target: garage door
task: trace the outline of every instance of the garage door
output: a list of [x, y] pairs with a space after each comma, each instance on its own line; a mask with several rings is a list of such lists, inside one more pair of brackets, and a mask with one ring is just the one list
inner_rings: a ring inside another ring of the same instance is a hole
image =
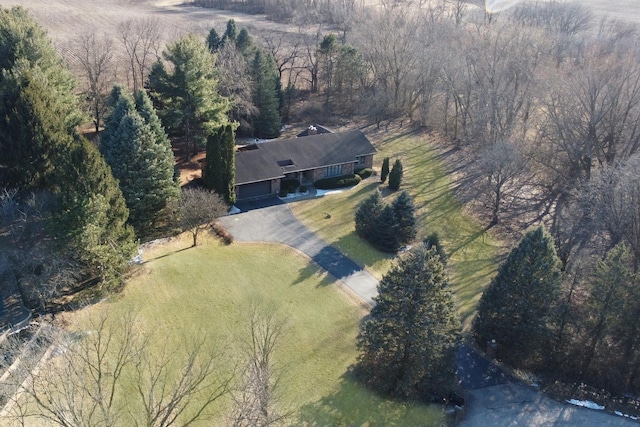
[[239, 199], [245, 199], [264, 196], [267, 196], [271, 194], [271, 181], [263, 181], [239, 186]]

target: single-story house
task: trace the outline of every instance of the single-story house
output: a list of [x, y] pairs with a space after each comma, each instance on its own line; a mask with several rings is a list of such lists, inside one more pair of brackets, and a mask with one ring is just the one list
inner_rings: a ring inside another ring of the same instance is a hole
[[273, 140], [243, 147], [237, 151], [235, 156], [236, 168], [235, 192], [238, 200], [262, 197], [279, 194], [281, 179], [296, 179], [302, 184], [310, 184], [322, 178], [351, 174], [357, 169], [371, 167], [376, 150], [366, 136], [358, 129], [343, 132], [311, 134], [307, 136]]

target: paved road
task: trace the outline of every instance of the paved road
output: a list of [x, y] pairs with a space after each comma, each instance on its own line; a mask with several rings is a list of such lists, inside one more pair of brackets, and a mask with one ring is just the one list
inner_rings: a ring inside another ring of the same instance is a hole
[[[630, 420], [600, 412], [557, 402], [516, 381], [469, 347], [461, 346], [457, 355], [458, 377], [467, 393], [466, 416], [460, 427], [509, 426], [629, 426], [638, 424]], [[294, 247], [307, 255], [327, 271], [344, 283], [366, 302], [373, 305], [373, 298], [377, 293], [377, 280], [340, 252], [315, 235], [294, 216], [287, 205], [278, 199], [270, 199], [240, 205], [242, 213], [221, 218], [220, 222], [229, 230], [237, 241], [258, 241], [282, 243]]]
[[242, 213], [224, 217], [219, 220], [238, 241], [259, 241], [283, 243], [299, 250], [308, 256], [322, 268], [341, 281], [368, 304], [374, 305], [373, 297], [377, 294], [377, 280], [369, 273], [332, 246], [313, 233], [294, 216], [287, 205], [277, 200], [270, 199], [266, 200], [239, 205]]

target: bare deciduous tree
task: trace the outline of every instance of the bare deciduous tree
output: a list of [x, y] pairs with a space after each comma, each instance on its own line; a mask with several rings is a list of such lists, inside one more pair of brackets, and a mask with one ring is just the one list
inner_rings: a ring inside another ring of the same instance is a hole
[[[21, 385], [20, 391], [12, 397], [11, 414], [24, 425], [43, 419], [54, 425], [74, 427], [83, 425], [100, 426], [139, 425], [166, 427], [178, 424], [187, 426], [208, 416], [207, 410], [212, 403], [227, 393], [231, 376], [219, 370], [220, 354], [204, 345], [205, 340], [193, 345], [186, 344], [175, 350], [157, 351], [157, 338], [142, 329], [135, 315], [128, 314], [116, 319], [103, 314], [80, 325], [83, 330], [73, 333], [58, 331], [49, 337], [51, 345], [38, 365]], [[129, 388], [135, 384], [135, 392]]]
[[497, 225], [500, 220], [500, 214], [504, 207], [504, 204], [517, 195], [523, 184], [520, 179], [526, 175], [526, 159], [519, 149], [515, 144], [507, 142], [498, 142], [482, 150], [474, 166], [476, 181], [476, 188], [485, 199], [491, 210], [492, 219], [489, 226]]
[[242, 382], [239, 391], [234, 394], [235, 408], [231, 416], [231, 422], [234, 427], [267, 427], [281, 424], [289, 414], [281, 407], [280, 388], [280, 374], [274, 362], [275, 351], [286, 331], [286, 321], [280, 318], [274, 308], [261, 308], [255, 305], [250, 308], [249, 317], [248, 339], [243, 344], [243, 353], [248, 360], [243, 373]]
[[72, 43], [73, 57], [77, 60], [84, 78], [85, 96], [92, 117], [96, 132], [98, 132], [106, 109], [106, 100], [108, 92], [112, 85], [114, 49], [112, 40], [106, 35], [101, 38], [95, 32], [81, 34], [76, 37]]
[[163, 30], [158, 19], [147, 18], [145, 19], [131, 19], [121, 22], [118, 26], [120, 37], [127, 54], [131, 76], [130, 86], [135, 91], [144, 87], [145, 81], [150, 71], [151, 65], [156, 61], [160, 59], [160, 53]]
[[200, 232], [210, 225], [211, 222], [227, 213], [229, 209], [222, 197], [214, 192], [198, 188], [189, 188], [183, 190], [182, 199], [178, 202], [177, 210], [178, 222], [182, 229], [190, 232], [193, 238], [193, 247], [197, 246], [197, 240]]

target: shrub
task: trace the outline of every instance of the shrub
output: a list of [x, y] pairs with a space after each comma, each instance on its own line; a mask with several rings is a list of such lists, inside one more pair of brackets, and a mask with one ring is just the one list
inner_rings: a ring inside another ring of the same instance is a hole
[[279, 193], [279, 197], [286, 197], [288, 194], [288, 189], [285, 187], [281, 187]]
[[307, 192], [308, 189], [307, 188], [305, 185], [300, 185], [299, 190], [300, 193], [304, 193]]
[[296, 179], [283, 179], [281, 182], [281, 188], [285, 188], [286, 189], [288, 193], [294, 193], [299, 186], [299, 181]]
[[374, 171], [370, 168], [364, 168], [357, 170], [355, 173], [361, 177], [361, 179], [365, 179], [371, 176], [373, 172]]
[[386, 180], [389, 173], [389, 157], [385, 157], [383, 160], [381, 171], [380, 179], [383, 184]]
[[233, 235], [226, 230], [220, 223], [216, 222], [212, 225], [212, 228], [215, 234], [227, 245], [231, 244], [234, 240]]
[[398, 158], [394, 164], [389, 175], [389, 188], [394, 191], [397, 191], [399, 188], [402, 180], [403, 174], [403, 167], [401, 162]]
[[361, 181], [361, 176], [355, 175], [346, 175], [328, 178], [321, 179], [314, 182], [314, 186], [319, 189], [331, 189], [348, 187], [356, 185]]

